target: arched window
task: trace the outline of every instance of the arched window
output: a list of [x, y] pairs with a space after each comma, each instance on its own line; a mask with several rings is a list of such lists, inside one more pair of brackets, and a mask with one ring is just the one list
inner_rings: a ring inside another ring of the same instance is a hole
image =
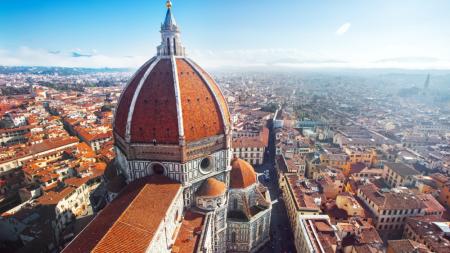
[[258, 237], [262, 237], [261, 236], [263, 232], [263, 225], [264, 224], [260, 223], [258, 229]]
[[158, 164], [155, 164], [152, 166], [154, 174], [161, 175], [163, 175], [165, 170], [163, 166], [162, 165], [157, 163]]
[[231, 237], [231, 241], [232, 243], [236, 243], [236, 232], [232, 232]]
[[238, 209], [238, 200], [237, 199], [233, 199], [233, 209]]
[[175, 56], [177, 54], [176, 49], [176, 40], [177, 39], [173, 38], [173, 42], [174, 52]]
[[167, 40], [167, 51], [169, 55], [171, 54], [171, 50], [170, 41], [168, 37]]

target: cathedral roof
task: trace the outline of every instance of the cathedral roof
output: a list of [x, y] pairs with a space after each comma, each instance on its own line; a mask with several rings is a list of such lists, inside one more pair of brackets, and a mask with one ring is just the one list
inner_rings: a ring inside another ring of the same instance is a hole
[[230, 174], [230, 188], [246, 188], [256, 183], [257, 179], [257, 177], [253, 167], [247, 162], [243, 160], [238, 158], [234, 158], [231, 163], [232, 168]]
[[198, 190], [197, 193], [198, 196], [216, 197], [224, 194], [226, 190], [226, 186], [225, 183], [214, 178], [207, 178], [209, 179], [205, 180]]
[[173, 181], [163, 176], [154, 175], [134, 181], [125, 187], [118, 197], [102, 210], [63, 251], [64, 253], [101, 252], [145, 252], [160, 224], [166, 215], [168, 209], [175, 198], [181, 189], [181, 184]]
[[185, 253], [198, 252], [200, 247], [200, 242], [202, 234], [201, 232], [204, 228], [205, 215], [200, 213], [196, 213], [191, 211], [186, 211], [183, 221], [179, 230], [178, 235], [173, 245], [172, 249], [172, 253]]
[[116, 110], [114, 129], [115, 133], [131, 143], [150, 143], [179, 145], [180, 138], [189, 142], [226, 133], [226, 129], [230, 124], [229, 112], [224, 98], [216, 83], [204, 70], [187, 58], [161, 58], [155, 57], [148, 62], [137, 72], [123, 92]]

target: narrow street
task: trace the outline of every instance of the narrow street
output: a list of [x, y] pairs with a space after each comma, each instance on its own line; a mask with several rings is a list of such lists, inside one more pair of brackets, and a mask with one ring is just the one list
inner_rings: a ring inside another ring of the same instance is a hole
[[[272, 252], [281, 253], [296, 253], [293, 236], [287, 216], [285, 205], [283, 200], [281, 197], [281, 192], [278, 186], [275, 164], [275, 153], [274, 136], [271, 129], [270, 131], [268, 152], [264, 160], [264, 164], [255, 168], [258, 175], [259, 182], [260, 182], [269, 189], [272, 202], [271, 231], [271, 241], [263, 247], [260, 251], [266, 253]], [[270, 174], [270, 180], [265, 180], [264, 175], [264, 170], [269, 170]]]

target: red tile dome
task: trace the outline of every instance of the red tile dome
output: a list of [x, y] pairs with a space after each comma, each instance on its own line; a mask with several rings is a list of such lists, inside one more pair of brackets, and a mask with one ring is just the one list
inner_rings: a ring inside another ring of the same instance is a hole
[[232, 168], [230, 174], [230, 188], [246, 188], [256, 183], [257, 179], [257, 177], [253, 167], [247, 162], [241, 159], [237, 158], [233, 158], [232, 162], [231, 163]]
[[218, 86], [214, 81], [211, 76], [191, 60], [184, 57], [171, 57], [157, 56], [145, 63], [135, 74], [122, 93], [117, 106], [114, 123], [114, 132], [128, 143], [144, 143], [178, 145], [182, 139], [187, 142], [197, 141], [209, 137], [225, 134], [230, 125], [230, 117], [226, 101]]
[[224, 194], [226, 190], [226, 186], [225, 183], [218, 180], [212, 177], [205, 180], [198, 190], [197, 193], [198, 196], [215, 197], [216, 197], [220, 196]]

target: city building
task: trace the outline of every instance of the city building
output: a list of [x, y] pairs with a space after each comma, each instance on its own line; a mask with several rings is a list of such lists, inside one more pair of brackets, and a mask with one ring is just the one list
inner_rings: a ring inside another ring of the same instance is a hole
[[44, 140], [39, 143], [35, 144], [31, 146], [24, 147], [18, 152], [14, 150], [2, 154], [3, 158], [0, 158], [0, 174], [3, 174], [7, 172], [18, 168], [22, 166], [24, 162], [33, 159], [38, 159], [51, 160], [63, 153], [66, 148], [72, 147], [78, 144], [79, 140], [73, 137], [69, 137], [67, 138], [57, 138]]
[[450, 223], [444, 219], [437, 216], [422, 216], [420, 217], [413, 217], [407, 218], [406, 223], [403, 234], [403, 238], [413, 240], [420, 243], [425, 245], [433, 252], [440, 253], [449, 252], [450, 246], [450, 241], [449, 237], [450, 233]]
[[336, 224], [337, 232], [339, 236], [342, 240], [342, 246], [343, 252], [351, 252], [360, 253], [367, 252], [380, 253], [384, 252], [383, 242], [376, 229], [369, 223], [362, 220], [358, 218], [352, 218], [347, 222], [339, 222]]
[[439, 195], [439, 199], [440, 203], [441, 203], [448, 208], [450, 208], [450, 181], [447, 181], [442, 187]]
[[319, 192], [319, 187], [315, 183], [296, 174], [286, 174], [281, 176], [279, 184], [282, 192], [283, 199], [285, 203], [287, 215], [293, 232], [295, 237], [297, 237], [296, 233], [298, 232], [297, 227], [298, 219], [299, 215], [318, 215], [322, 212], [320, 207], [322, 200], [323, 196]]
[[357, 147], [349, 146], [345, 146], [343, 150], [347, 155], [349, 159], [350, 163], [363, 163], [369, 166], [371, 166], [377, 162], [377, 154], [376, 149], [366, 149]]
[[401, 163], [395, 163], [387, 162], [385, 163], [384, 164], [384, 168], [383, 177], [388, 184], [393, 188], [401, 186], [412, 186], [415, 184], [415, 180], [414, 176], [421, 174], [413, 168], [405, 164]]
[[424, 245], [415, 241], [407, 239], [403, 239], [401, 240], [389, 240], [388, 243], [387, 249], [386, 253], [408, 253], [412, 252], [423, 253], [431, 253], [431, 251]]
[[296, 230], [295, 237], [295, 244], [297, 252], [314, 253], [318, 252], [323, 253], [331, 253], [340, 252], [342, 248], [342, 238], [340, 238], [335, 227], [331, 224], [328, 215], [306, 215], [302, 216], [297, 216], [298, 220], [299, 220], [295, 229]]
[[268, 142], [263, 142], [260, 137], [238, 137], [233, 139], [232, 145], [233, 149], [233, 154], [242, 159], [254, 165], [259, 165], [263, 164], [265, 151]]
[[407, 191], [404, 191], [380, 189], [372, 183], [369, 183], [360, 187], [357, 192], [357, 196], [364, 202], [366, 206], [372, 213], [374, 217], [374, 224], [376, 228], [380, 233], [383, 238], [394, 239], [400, 235], [403, 230], [407, 218], [413, 216], [423, 216], [425, 213], [424, 209], [426, 208], [425, 204], [411, 192]]

